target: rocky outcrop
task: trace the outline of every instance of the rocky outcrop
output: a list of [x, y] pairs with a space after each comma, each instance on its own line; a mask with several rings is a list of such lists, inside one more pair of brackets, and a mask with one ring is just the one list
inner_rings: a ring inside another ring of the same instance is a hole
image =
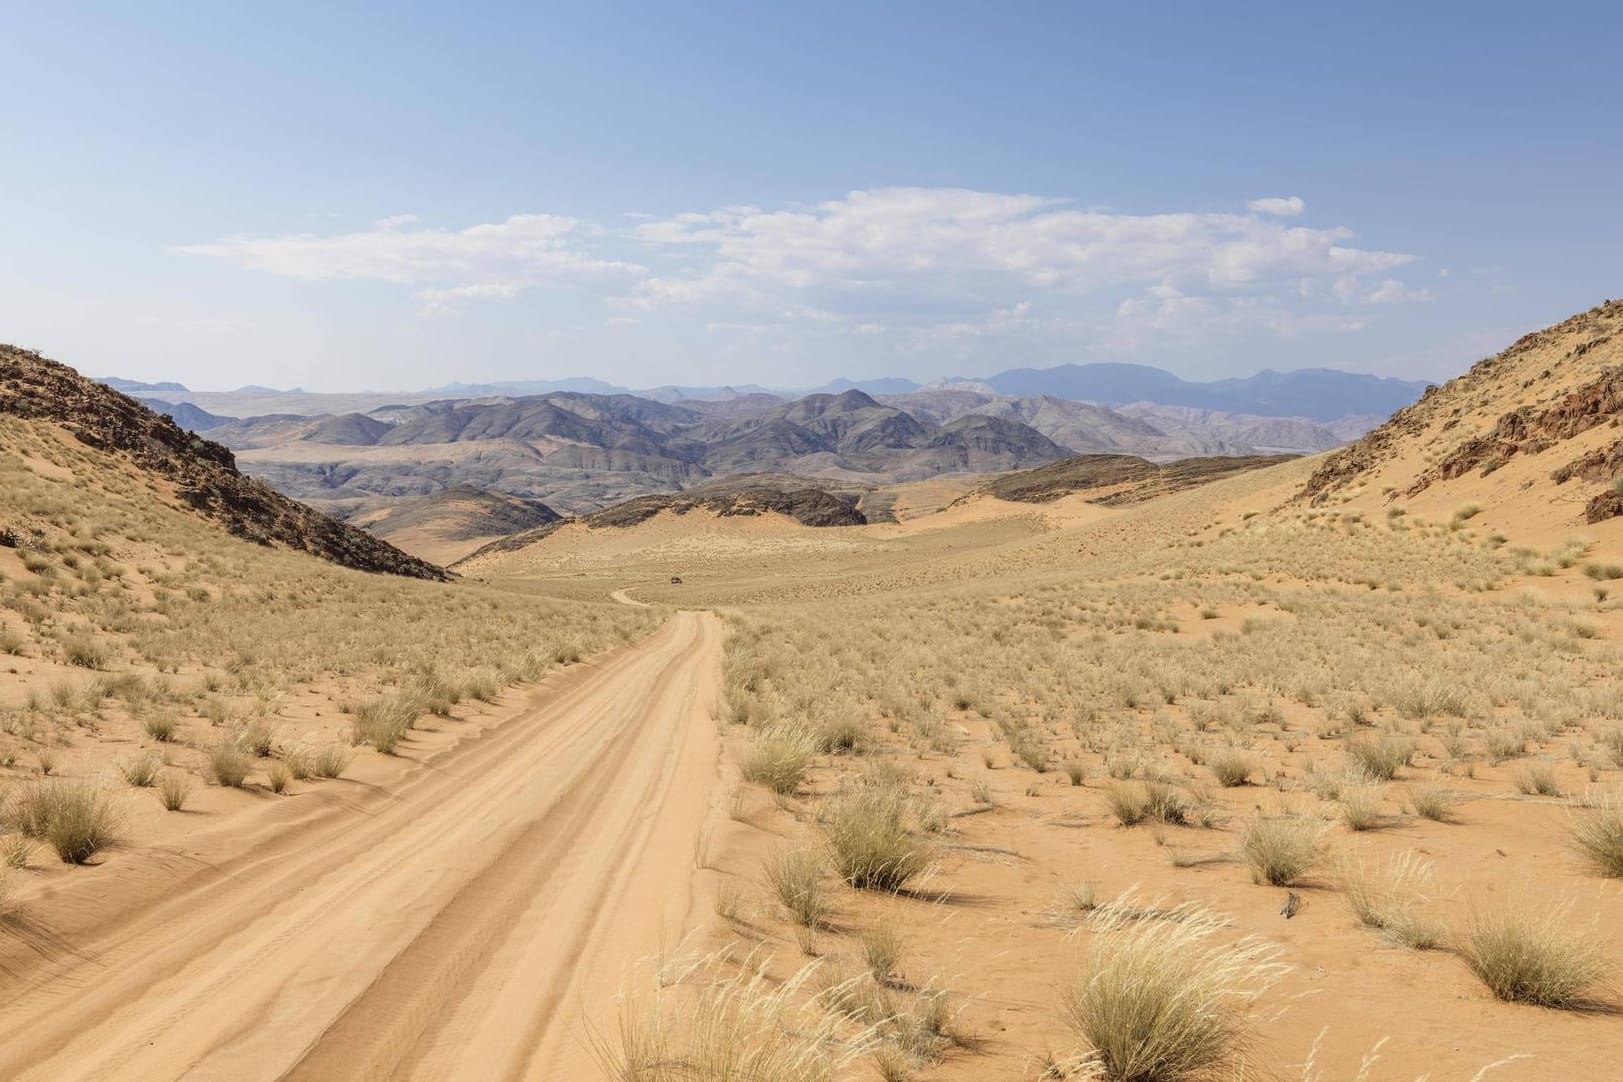
[[1079, 492], [1096, 492], [1089, 502], [1107, 506], [1127, 506], [1229, 476], [1294, 460], [1295, 455], [1245, 456], [1222, 456], [1185, 459], [1162, 465], [1129, 455], [1082, 455], [1033, 469], [1013, 472], [997, 477], [959, 502], [979, 494], [1016, 502], [1045, 503]]
[[566, 525], [578, 523], [593, 529], [629, 529], [667, 511], [682, 516], [700, 508], [721, 517], [745, 517], [771, 513], [783, 514], [809, 527], [858, 526], [868, 523], [855, 499], [812, 487], [786, 489], [763, 485], [745, 485], [715, 491], [641, 496], [577, 518], [562, 519], [504, 537], [481, 547], [458, 564], [491, 553], [518, 551], [539, 542]]
[[302, 551], [359, 570], [443, 581], [448, 576], [441, 568], [408, 555], [374, 536], [313, 510], [238, 472], [231, 450], [179, 427], [175, 422], [106, 385], [86, 379], [68, 367], [22, 349], [0, 345], [0, 413], [60, 425], [86, 446], [128, 458], [135, 466], [172, 482], [181, 504], [243, 539]]
[[[1410, 485], [1406, 494], [1413, 496], [1439, 480], [1447, 480], [1480, 470], [1483, 476], [1504, 465], [1511, 458], [1519, 454], [1536, 454], [1602, 424], [1615, 423], [1623, 416], [1623, 371], [1613, 370], [1581, 386], [1554, 405], [1541, 410], [1524, 407], [1501, 416], [1491, 433], [1466, 441]], [[1558, 483], [1575, 475], [1569, 471]], [[1602, 479], [1598, 474], [1588, 479]]]
[[[1472, 473], [1489, 474], [1518, 456], [1540, 453], [1601, 425], [1618, 423], [1623, 413], [1623, 368], [1616, 363], [1623, 354], [1623, 300], [1612, 300], [1521, 338], [1502, 352], [1475, 364], [1468, 372], [1427, 393], [1354, 444], [1327, 457], [1307, 482], [1299, 498], [1319, 504], [1334, 492], [1362, 482], [1399, 461], [1431, 465], [1405, 466], [1383, 479], [1392, 497], [1416, 494], [1437, 483]], [[1471, 431], [1488, 417], [1494, 418], [1490, 430], [1461, 440], [1458, 433]]]

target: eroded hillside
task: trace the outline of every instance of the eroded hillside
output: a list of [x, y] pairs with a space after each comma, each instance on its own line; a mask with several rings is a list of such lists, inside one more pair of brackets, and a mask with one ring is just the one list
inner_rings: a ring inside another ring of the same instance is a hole
[[1303, 496], [1320, 505], [1334, 496], [1379, 491], [1383, 502], [1417, 501], [1424, 507], [1449, 499], [1474, 501], [1499, 517], [1536, 518], [1551, 525], [1599, 524], [1623, 512], [1623, 332], [1623, 301], [1610, 301], [1563, 322], [1525, 336], [1503, 352], [1476, 364], [1465, 374], [1435, 389], [1351, 446], [1330, 456], [1310, 479]]
[[83, 378], [66, 366], [15, 347], [0, 346], [0, 412], [28, 420], [54, 423], [84, 445], [124, 459], [165, 484], [166, 491], [180, 505], [216, 523], [236, 537], [266, 545], [278, 545], [319, 556], [348, 567], [429, 579], [444, 578], [442, 569], [408, 555], [365, 532], [333, 520], [240, 473], [229, 449], [180, 428], [174, 421], [108, 387]]

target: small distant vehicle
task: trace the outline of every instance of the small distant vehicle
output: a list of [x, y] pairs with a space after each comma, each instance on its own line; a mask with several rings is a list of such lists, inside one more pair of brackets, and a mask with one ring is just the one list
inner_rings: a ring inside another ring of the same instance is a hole
[[672, 576], [670, 580], [672, 585], [678, 585], [682, 584], [683, 579], [679, 576]]

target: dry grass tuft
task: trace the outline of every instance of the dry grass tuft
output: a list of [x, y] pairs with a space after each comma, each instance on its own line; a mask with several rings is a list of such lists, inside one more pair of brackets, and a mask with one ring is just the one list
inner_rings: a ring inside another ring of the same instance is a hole
[[352, 760], [352, 752], [338, 743], [327, 745], [311, 757], [310, 766], [316, 776], [329, 779], [341, 777]]
[[1361, 832], [1377, 829], [1382, 823], [1381, 809], [1382, 795], [1380, 788], [1372, 785], [1359, 785], [1344, 788], [1339, 799], [1342, 820], [1352, 831]]
[[174, 812], [182, 810], [190, 794], [191, 784], [189, 776], [175, 771], [162, 773], [157, 784], [157, 794], [163, 806], [167, 811]]
[[906, 942], [893, 925], [881, 924], [864, 931], [861, 940], [864, 961], [873, 979], [882, 984], [889, 984], [900, 972], [902, 960], [906, 953]]
[[780, 851], [767, 860], [764, 867], [764, 873], [768, 886], [799, 926], [815, 929], [823, 925], [830, 905], [826, 877], [827, 864], [823, 854], [815, 849], [797, 848]]
[[1212, 755], [1207, 763], [1217, 781], [1224, 787], [1229, 788], [1245, 785], [1258, 766], [1256, 757], [1246, 752], [1236, 749], [1226, 749]]
[[178, 720], [173, 713], [161, 712], [147, 717], [143, 723], [144, 730], [153, 740], [163, 743], [171, 742], [174, 738], [178, 727]]
[[1562, 796], [1562, 791], [1557, 774], [1552, 764], [1545, 762], [1526, 763], [1514, 773], [1512, 781], [1518, 791], [1525, 795], [1536, 795], [1552, 797]]
[[1270, 818], [1258, 816], [1247, 821], [1241, 831], [1240, 852], [1242, 858], [1250, 868], [1256, 882], [1279, 886], [1291, 884], [1313, 866], [1320, 856], [1324, 828], [1321, 823], [1302, 817], [1282, 817]]
[[1389, 734], [1378, 737], [1365, 737], [1348, 741], [1346, 746], [1349, 759], [1366, 773], [1371, 779], [1384, 781], [1393, 779], [1401, 768], [1410, 764], [1416, 751], [1415, 742], [1410, 738]]
[[1599, 874], [1614, 878], [1623, 878], [1623, 799], [1616, 793], [1608, 793], [1591, 801], [1589, 809], [1579, 814], [1569, 828], [1570, 841], [1574, 848]]
[[901, 790], [889, 788], [868, 788], [831, 799], [822, 810], [820, 823], [838, 874], [849, 884], [860, 889], [896, 891], [920, 875], [935, 861], [935, 845], [911, 832], [908, 825], [911, 803]]
[[1435, 784], [1411, 785], [1407, 791], [1408, 801], [1415, 814], [1421, 817], [1439, 822], [1446, 822], [1451, 818], [1454, 799], [1444, 788]]
[[762, 966], [750, 964], [731, 974], [719, 958], [699, 964], [697, 986], [662, 987], [654, 998], [622, 1009], [618, 1046], [598, 1049], [606, 1074], [617, 1082], [744, 1082], [749, 1079], [776, 1082], [832, 1082], [845, 1067], [868, 1054], [876, 1039], [870, 1030], [846, 1037], [840, 1016], [824, 1009], [808, 991], [817, 963], [808, 964], [782, 983], [769, 980]]
[[1228, 1074], [1239, 1069], [1250, 1032], [1248, 1008], [1284, 971], [1275, 961], [1278, 949], [1252, 938], [1224, 943], [1219, 937], [1225, 922], [1209, 910], [1185, 905], [1170, 912], [1168, 920], [1134, 920], [1131, 905], [1119, 902], [1098, 912], [1091, 951], [1084, 971], [1062, 991], [1065, 1021], [1091, 1048], [1086, 1065], [1096, 1075], [1112, 1082], [1157, 1082]]
[[60, 779], [33, 784], [17, 793], [7, 811], [7, 817], [23, 835], [44, 840], [65, 864], [82, 864], [96, 853], [114, 843], [117, 817], [110, 796], [86, 781]]
[[216, 744], [209, 750], [207, 764], [210, 776], [217, 785], [224, 787], [240, 788], [253, 766], [253, 759], [239, 748], [234, 741], [226, 740]]
[[120, 764], [119, 769], [126, 782], [133, 787], [144, 788], [152, 786], [162, 764], [160, 760], [151, 755], [143, 755]]
[[741, 770], [745, 780], [765, 786], [773, 792], [786, 795], [797, 791], [802, 783], [815, 755], [815, 745], [808, 735], [798, 730], [778, 726], [761, 733], [748, 750], [741, 764]]
[[1571, 1008], [1585, 1005], [1597, 994], [1606, 971], [1602, 950], [1585, 935], [1571, 929], [1570, 906], [1558, 906], [1535, 913], [1526, 908], [1509, 908], [1476, 916], [1457, 949], [1460, 956], [1493, 995], [1502, 1000], [1552, 1008]]
[[1394, 942], [1414, 950], [1436, 949], [1442, 945], [1444, 932], [1440, 924], [1426, 914], [1433, 871], [1431, 864], [1412, 850], [1390, 860], [1382, 869], [1374, 870], [1355, 858], [1344, 861], [1340, 870], [1340, 879], [1346, 901], [1361, 925], [1379, 931]]

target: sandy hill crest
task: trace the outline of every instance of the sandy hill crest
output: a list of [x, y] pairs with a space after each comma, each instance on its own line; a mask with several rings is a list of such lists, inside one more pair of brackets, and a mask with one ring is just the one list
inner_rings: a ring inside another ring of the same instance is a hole
[[58, 424], [87, 447], [127, 457], [134, 465], [173, 484], [182, 505], [244, 539], [298, 550], [359, 570], [433, 579], [446, 578], [444, 570], [408, 555], [369, 534], [321, 514], [240, 473], [230, 450], [183, 429], [172, 420], [111, 388], [82, 377], [68, 367], [17, 347], [0, 346], [0, 412], [28, 420]]
[[[1502, 352], [1478, 363], [1465, 374], [1433, 390], [1354, 444], [1330, 456], [1308, 481], [1302, 496], [1318, 504], [1353, 489], [1378, 486], [1388, 501], [1457, 488], [1462, 495], [1502, 496], [1509, 492], [1544, 494], [1553, 503], [1575, 505], [1586, 523], [1596, 524], [1623, 512], [1623, 309], [1623, 301], [1609, 301], [1558, 324], [1525, 336]], [[1508, 467], [1515, 467], [1493, 486], [1472, 485]]]

